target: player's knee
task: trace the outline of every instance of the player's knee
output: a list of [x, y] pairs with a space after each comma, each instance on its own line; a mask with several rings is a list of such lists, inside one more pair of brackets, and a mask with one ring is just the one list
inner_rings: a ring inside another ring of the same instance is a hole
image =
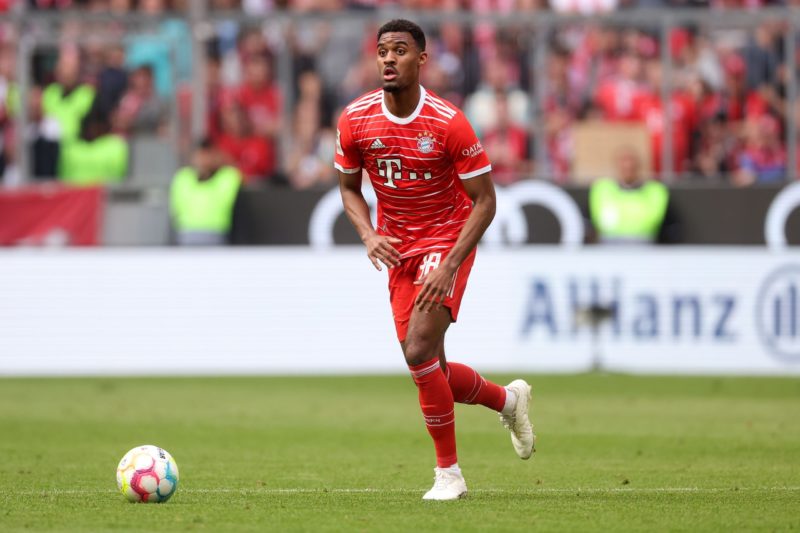
[[423, 338], [418, 337], [416, 338], [407, 338], [405, 342], [405, 348], [404, 353], [407, 364], [411, 366], [416, 366], [424, 363], [432, 359], [438, 358], [440, 354], [437, 349], [437, 342], [430, 342]]

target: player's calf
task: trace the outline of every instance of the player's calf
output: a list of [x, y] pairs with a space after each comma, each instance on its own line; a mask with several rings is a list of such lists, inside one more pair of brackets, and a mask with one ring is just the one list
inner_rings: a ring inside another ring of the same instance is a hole
[[485, 406], [497, 412], [503, 411], [507, 403], [512, 404], [515, 398], [506, 399], [510, 395], [507, 389], [483, 378], [480, 374], [470, 367], [461, 363], [447, 362], [445, 370], [445, 374], [453, 394], [454, 401], [465, 404], [477, 404]]
[[447, 468], [457, 463], [454, 405], [452, 394], [440, 366], [439, 359], [435, 358], [418, 365], [410, 365], [409, 369], [419, 392], [419, 401], [427, 429], [434, 442], [438, 468]]

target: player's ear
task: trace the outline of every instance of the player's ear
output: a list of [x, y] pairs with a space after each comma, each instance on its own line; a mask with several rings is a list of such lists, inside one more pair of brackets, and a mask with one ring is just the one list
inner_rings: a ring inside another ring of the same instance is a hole
[[428, 55], [427, 51], [421, 51], [419, 55], [419, 66], [420, 66], [424, 65], [427, 61], [428, 57]]

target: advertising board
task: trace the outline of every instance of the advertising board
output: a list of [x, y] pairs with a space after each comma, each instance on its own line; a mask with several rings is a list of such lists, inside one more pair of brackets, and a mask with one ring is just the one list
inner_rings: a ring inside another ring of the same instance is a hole
[[[16, 250], [1, 253], [0, 271], [0, 375], [121, 374], [175, 374], [398, 373], [406, 371], [391, 320], [385, 272], [374, 271], [360, 246], [317, 251], [304, 247], [201, 250], [153, 249]], [[613, 248], [571, 249], [527, 246], [511, 249], [481, 248], [470, 279], [458, 322], [447, 334], [447, 355], [487, 371], [576, 372], [599, 368], [611, 371], [651, 373], [800, 374], [800, 252], [769, 253], [762, 248]], [[595, 328], [585, 320], [591, 309], [607, 316]]]

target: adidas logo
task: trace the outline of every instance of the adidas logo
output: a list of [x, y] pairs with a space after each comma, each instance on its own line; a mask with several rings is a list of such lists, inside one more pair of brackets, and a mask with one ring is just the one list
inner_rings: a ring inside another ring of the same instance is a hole
[[387, 147], [382, 143], [380, 139], [375, 139], [371, 145], [370, 144], [370, 149], [383, 149]]

